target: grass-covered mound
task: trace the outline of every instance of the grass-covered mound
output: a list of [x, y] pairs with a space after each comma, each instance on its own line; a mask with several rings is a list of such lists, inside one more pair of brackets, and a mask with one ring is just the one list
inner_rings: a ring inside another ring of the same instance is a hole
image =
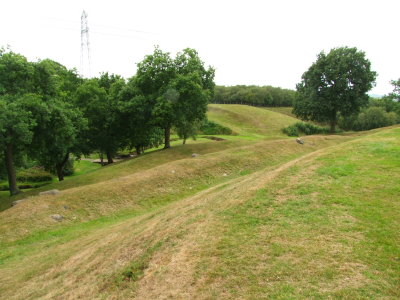
[[281, 133], [281, 129], [290, 125], [299, 120], [281, 113], [262, 108], [243, 105], [223, 105], [211, 104], [207, 114], [209, 120], [231, 129], [234, 132], [240, 136], [247, 137], [251, 139], [270, 138], [281, 138], [285, 136]]

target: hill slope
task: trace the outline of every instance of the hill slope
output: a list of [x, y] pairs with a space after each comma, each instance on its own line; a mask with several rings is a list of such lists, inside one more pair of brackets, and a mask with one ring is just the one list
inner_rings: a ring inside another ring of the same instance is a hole
[[[398, 231], [400, 223], [400, 159], [400, 128], [390, 128], [352, 136], [307, 136], [304, 145], [297, 144], [294, 139], [270, 140], [208, 142], [177, 147], [154, 153], [88, 174], [85, 183], [73, 185], [72, 180], [58, 196], [36, 196], [0, 214], [0, 295], [6, 299], [135, 299], [196, 298], [203, 299], [320, 298], [395, 298], [400, 296], [397, 288], [400, 277], [400, 235]], [[254, 139], [261, 132], [238, 124]], [[52, 214], [64, 215], [61, 223], [50, 218]], [[201, 153], [199, 157], [191, 158], [192, 150]]]
[[255, 138], [281, 138], [285, 136], [281, 133], [281, 129], [299, 120], [281, 113], [262, 108], [244, 105], [222, 104], [209, 104], [208, 117], [211, 121], [214, 121], [222, 125], [230, 128], [239, 135]]
[[188, 157], [193, 153], [205, 154], [225, 150], [229, 148], [242, 146], [261, 139], [288, 138], [281, 133], [281, 128], [285, 127], [294, 122], [295, 118], [289, 118], [283, 114], [267, 111], [263, 108], [254, 107], [243, 105], [215, 105], [211, 104], [209, 107], [208, 117], [212, 120], [231, 128], [237, 132], [238, 136], [222, 136], [226, 140], [218, 143], [200, 137], [197, 141], [188, 140], [186, 147], [176, 147], [181, 144], [181, 140], [172, 142], [173, 148], [169, 151], [158, 151], [157, 154], [146, 155], [123, 163], [105, 167], [93, 172], [75, 177], [68, 178], [64, 181], [42, 187], [28, 192], [11, 199], [8, 196], [8, 192], [0, 192], [0, 211], [9, 207], [14, 200], [37, 194], [42, 191], [54, 188], [62, 190], [84, 185], [101, 182], [110, 178], [116, 178], [124, 176], [162, 164]]

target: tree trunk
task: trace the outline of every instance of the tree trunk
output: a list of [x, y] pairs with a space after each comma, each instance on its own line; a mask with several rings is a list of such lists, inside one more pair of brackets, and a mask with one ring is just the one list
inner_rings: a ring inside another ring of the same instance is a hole
[[135, 146], [137, 156], [138, 156], [142, 153], [141, 148], [141, 146]]
[[104, 156], [102, 152], [100, 152], [99, 155], [101, 165], [104, 166]]
[[63, 181], [64, 180], [64, 176], [63, 171], [65, 165], [68, 161], [69, 157], [69, 153], [68, 152], [61, 163], [56, 164], [56, 170], [59, 181]]
[[10, 195], [12, 196], [20, 193], [21, 192], [17, 186], [16, 177], [15, 171], [13, 163], [13, 151], [12, 144], [8, 144], [6, 145], [5, 156], [5, 161], [7, 172], [9, 185]]
[[187, 144], [186, 143], [186, 137], [184, 137], [183, 140], [183, 145]]
[[330, 122], [330, 131], [328, 131], [332, 134], [335, 133], [336, 123], [336, 119], [332, 120]]
[[164, 149], [166, 149], [170, 148], [170, 127], [166, 127], [168, 128], [165, 128], [165, 133], [164, 131], [165, 139], [165, 144]]
[[58, 178], [59, 181], [63, 181], [64, 180], [63, 167], [61, 165], [57, 164], [56, 167], [57, 174]]
[[113, 160], [111, 152], [107, 151], [106, 156], [107, 154], [107, 160], [108, 164], [114, 163], [113, 162]]

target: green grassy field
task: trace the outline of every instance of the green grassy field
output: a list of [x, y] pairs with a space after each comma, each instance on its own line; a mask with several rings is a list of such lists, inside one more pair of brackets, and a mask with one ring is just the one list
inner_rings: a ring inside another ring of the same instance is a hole
[[[278, 127], [297, 121], [288, 116], [258, 108], [234, 105], [211, 105], [209, 118], [234, 130], [240, 135], [223, 141], [197, 140], [183, 146], [177, 143], [170, 149], [149, 152], [143, 156], [79, 174], [59, 183], [50, 184], [46, 189], [57, 188], [63, 192], [55, 196], [35, 196], [38, 191], [27, 192], [24, 196], [32, 196], [27, 201], [0, 213], [0, 298], [9, 299], [192, 299], [396, 299], [400, 296], [398, 288], [400, 281], [400, 201], [400, 128], [395, 127], [354, 134], [304, 137], [305, 145], [298, 145], [294, 139], [282, 136]], [[65, 218], [59, 223], [50, 217], [58, 213]], [[191, 153], [199, 153], [198, 157], [192, 158]]]

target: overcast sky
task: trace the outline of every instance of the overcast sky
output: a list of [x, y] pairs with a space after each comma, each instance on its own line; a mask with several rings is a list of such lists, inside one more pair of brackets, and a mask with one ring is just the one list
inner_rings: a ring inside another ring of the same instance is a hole
[[373, 70], [378, 72], [377, 86], [370, 92], [376, 94], [386, 94], [392, 91], [390, 80], [400, 78], [400, 52], [399, 23], [400, 0], [359, 1], [355, 0], [315, 1], [309, 0], [251, 1], [189, 1], [168, 0], [128, 1], [73, 1], [40, 1], [1, 0], [0, 19], [0, 47], [9, 45], [13, 51], [23, 54], [31, 60], [50, 58], [68, 67], [80, 69], [81, 46], [80, 21], [83, 8], [88, 14], [89, 34], [92, 68], [92, 76], [105, 71], [129, 77], [135, 74], [136, 64], [153, 51], [154, 45], [159, 45], [162, 50], [175, 53], [187, 47], [195, 48], [206, 63], [216, 68], [216, 83], [220, 85], [250, 84], [279, 86], [293, 89], [321, 50], [329, 51], [333, 47], [345, 46], [356, 47], [366, 52], [367, 58], [371, 61]]

